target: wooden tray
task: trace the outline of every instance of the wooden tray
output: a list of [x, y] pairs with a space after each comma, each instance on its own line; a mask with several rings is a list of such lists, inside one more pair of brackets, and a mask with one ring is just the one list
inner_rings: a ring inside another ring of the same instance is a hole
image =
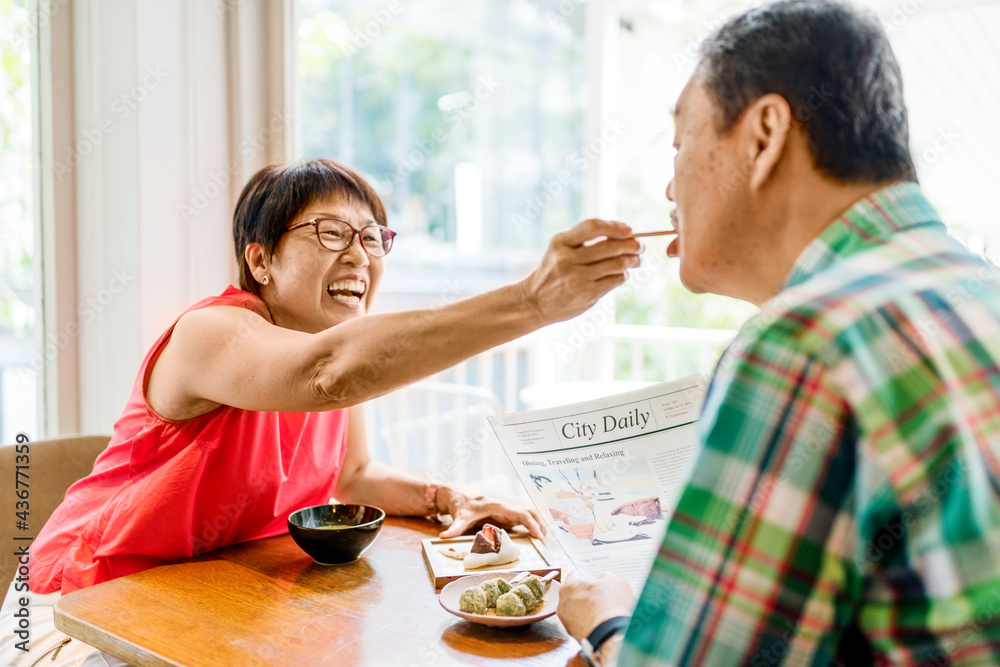
[[468, 552], [476, 535], [469, 535], [446, 539], [430, 538], [422, 540], [422, 553], [436, 591], [440, 590], [445, 584], [465, 576], [491, 573], [516, 573], [529, 571], [540, 576], [560, 568], [554, 565], [550, 554], [542, 542], [532, 537], [526, 532], [508, 532], [511, 538], [521, 549], [518, 559], [506, 564], [466, 570], [462, 561], [447, 557], [439, 553], [440, 549], [450, 547]]

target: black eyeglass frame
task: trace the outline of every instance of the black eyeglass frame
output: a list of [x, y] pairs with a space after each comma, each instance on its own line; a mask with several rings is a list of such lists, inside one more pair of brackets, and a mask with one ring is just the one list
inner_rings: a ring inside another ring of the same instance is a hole
[[[313, 226], [318, 241], [322, 247], [333, 252], [343, 252], [350, 248], [357, 236], [367, 229], [374, 227], [378, 227], [384, 239], [382, 245], [384, 252], [380, 255], [372, 253], [363, 241], [360, 245], [368, 256], [381, 258], [387, 255], [391, 249], [397, 233], [385, 226], [377, 223], [366, 226], [360, 229], [356, 228], [347, 221], [342, 219], [331, 217], [318, 217], [298, 223], [287, 228], [286, 232], [295, 230], [309, 225]], [[344, 224], [352, 230], [352, 235], [343, 248], [338, 249], [330, 248], [323, 240], [319, 232], [319, 224], [324, 221], [334, 221]], [[386, 240], [383, 232], [388, 232], [389, 236]]]

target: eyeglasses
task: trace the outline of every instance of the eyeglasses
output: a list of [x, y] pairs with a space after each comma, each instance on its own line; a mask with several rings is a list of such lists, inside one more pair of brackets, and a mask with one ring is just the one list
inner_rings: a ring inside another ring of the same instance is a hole
[[375, 224], [368, 225], [360, 229], [355, 228], [346, 221], [334, 218], [316, 218], [292, 225], [285, 231], [291, 231], [309, 225], [314, 227], [319, 243], [325, 248], [332, 251], [343, 251], [349, 248], [354, 241], [356, 235], [360, 236], [362, 247], [369, 256], [378, 257], [383, 257], [390, 251], [396, 233], [383, 225]]

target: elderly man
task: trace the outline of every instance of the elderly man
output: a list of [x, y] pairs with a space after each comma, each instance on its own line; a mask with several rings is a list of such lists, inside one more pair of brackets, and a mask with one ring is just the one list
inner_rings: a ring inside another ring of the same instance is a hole
[[699, 66], [676, 104], [675, 175], [666, 196], [676, 202], [678, 236], [667, 253], [680, 259], [680, 277], [690, 290], [735, 296], [761, 306], [720, 361], [707, 397], [700, 425], [701, 452], [634, 613], [626, 585], [609, 576], [591, 580], [572, 576], [562, 589], [559, 616], [594, 662], [634, 665], [1000, 664], [1000, 294], [997, 270], [951, 239], [916, 183], [898, 65], [878, 21], [839, 3], [792, 1], [754, 9], [730, 21], [703, 44]]

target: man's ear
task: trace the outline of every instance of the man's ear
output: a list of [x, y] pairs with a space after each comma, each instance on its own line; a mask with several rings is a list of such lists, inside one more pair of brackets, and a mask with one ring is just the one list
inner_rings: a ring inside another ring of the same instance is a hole
[[743, 122], [749, 135], [750, 184], [751, 190], [759, 190], [772, 175], [786, 148], [792, 126], [792, 117], [790, 105], [785, 98], [777, 94], [771, 93], [763, 96], [752, 103], [744, 113]]
[[245, 259], [248, 266], [255, 279], [260, 283], [268, 270], [263, 246], [259, 243], [252, 243], [247, 245], [244, 252]]

